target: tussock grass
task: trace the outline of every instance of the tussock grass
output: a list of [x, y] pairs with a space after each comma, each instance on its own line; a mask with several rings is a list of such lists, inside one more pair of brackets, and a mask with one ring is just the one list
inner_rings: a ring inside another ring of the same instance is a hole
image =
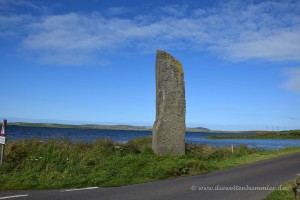
[[297, 180], [293, 180], [286, 183], [280, 188], [274, 191], [269, 194], [268, 195], [265, 199], [266, 200], [297, 200], [295, 192], [297, 186], [296, 181]]
[[0, 190], [33, 189], [44, 189], [97, 186], [117, 186], [138, 183], [160, 180], [172, 178], [180, 176], [200, 174], [243, 164], [293, 152], [300, 151], [300, 148], [293, 148], [276, 151], [266, 151], [259, 149], [250, 149], [245, 146], [236, 147], [233, 154], [230, 147], [214, 147], [203, 145], [186, 145], [186, 154], [182, 156], [158, 156], [154, 154], [151, 148], [151, 137], [147, 138], [138, 138], [125, 143], [118, 143], [108, 140], [99, 140], [93, 143], [76, 142], [72, 142], [66, 139], [42, 141], [36, 140], [28, 140], [8, 142], [6, 146], [5, 157], [5, 162], [0, 168]]

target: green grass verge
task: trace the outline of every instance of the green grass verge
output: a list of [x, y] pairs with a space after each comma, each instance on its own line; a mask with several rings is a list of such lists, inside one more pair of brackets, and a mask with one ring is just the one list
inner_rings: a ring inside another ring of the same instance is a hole
[[283, 186], [279, 191], [279, 189], [272, 192], [264, 199], [267, 200], [297, 200], [294, 190], [295, 189], [297, 185], [295, 180], [291, 181], [290, 181], [283, 185]]
[[290, 131], [272, 132], [268, 132], [257, 134], [253, 136], [247, 136], [235, 135], [237, 136], [231, 135], [225, 135], [213, 136], [209, 136], [206, 138], [213, 139], [300, 139], [300, 130], [292, 130], [294, 131]]
[[140, 138], [121, 144], [106, 140], [99, 140], [94, 143], [73, 143], [67, 140], [51, 140], [44, 142], [37, 140], [7, 142], [5, 154], [5, 162], [0, 168], [0, 190], [35, 189], [44, 189], [97, 186], [117, 186], [161, 180], [182, 176], [199, 174], [227, 168], [283, 155], [295, 152], [300, 152], [300, 148], [291, 148], [273, 151], [267, 151], [256, 149], [250, 149], [245, 146], [237, 147], [232, 155], [230, 147], [214, 147], [202, 145], [186, 145], [186, 155], [180, 156], [158, 156], [154, 154], [151, 148], [151, 138]]
[[288, 191], [286, 190], [276, 190], [274, 191], [268, 195], [266, 199], [264, 200], [297, 200], [295, 196], [295, 193], [293, 191], [289, 190]]

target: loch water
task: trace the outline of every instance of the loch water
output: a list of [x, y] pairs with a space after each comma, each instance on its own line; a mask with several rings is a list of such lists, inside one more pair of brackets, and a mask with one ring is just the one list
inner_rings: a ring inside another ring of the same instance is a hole
[[[106, 130], [92, 129], [70, 128], [57, 128], [35, 127], [7, 126], [7, 136], [9, 141], [20, 140], [27, 139], [25, 140], [37, 139], [45, 141], [46, 140], [53, 138], [59, 139], [63, 138], [67, 138], [73, 141], [95, 142], [98, 139], [110, 139], [119, 142], [126, 142], [134, 138], [151, 136], [152, 132], [150, 131], [142, 131], [120, 130]], [[287, 147], [300, 146], [300, 140], [286, 139], [207, 139], [206, 136], [219, 135], [223, 135], [223, 133], [214, 133], [204, 132], [194, 133], [187, 132], [185, 137], [186, 143], [199, 144], [204, 144], [214, 146], [229, 146], [246, 145], [251, 148], [274, 149], [279, 149]]]

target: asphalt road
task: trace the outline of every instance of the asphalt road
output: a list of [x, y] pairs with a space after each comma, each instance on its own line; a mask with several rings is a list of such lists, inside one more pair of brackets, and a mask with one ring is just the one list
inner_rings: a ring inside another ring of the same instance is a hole
[[272, 187], [278, 187], [285, 182], [296, 177], [297, 173], [300, 173], [300, 153], [290, 155], [234, 168], [201, 175], [186, 177], [163, 181], [119, 187], [101, 188], [94, 187], [90, 188], [63, 190], [26, 191], [12, 191], [0, 192], [0, 199], [41, 200], [77, 200], [81, 199], [88, 200], [147, 200], [199, 200], [203, 199], [222, 200], [235, 200], [239, 199], [248, 200], [260, 200], [266, 197]]

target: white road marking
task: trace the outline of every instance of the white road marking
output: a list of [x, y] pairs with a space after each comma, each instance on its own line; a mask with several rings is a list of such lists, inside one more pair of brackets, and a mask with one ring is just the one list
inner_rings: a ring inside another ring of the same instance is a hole
[[83, 188], [73, 189], [63, 190], [60, 192], [68, 192], [77, 191], [86, 190], [97, 189], [100, 187], [89, 187], [85, 188]]
[[25, 195], [18, 195], [12, 196], [0, 197], [0, 199], [8, 199], [13, 198], [26, 197], [29, 195], [27, 194], [23, 194]]

